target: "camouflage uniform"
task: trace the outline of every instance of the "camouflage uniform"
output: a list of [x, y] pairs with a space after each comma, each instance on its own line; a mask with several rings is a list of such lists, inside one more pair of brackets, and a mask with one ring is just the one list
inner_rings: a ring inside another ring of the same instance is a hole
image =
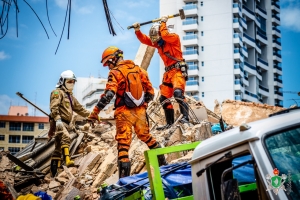
[[52, 159], [53, 158], [61, 159], [61, 151], [62, 147], [66, 146], [70, 147], [70, 138], [69, 133], [70, 129], [69, 124], [72, 118], [73, 112], [73, 111], [82, 116], [83, 117], [88, 117], [90, 113], [89, 111], [84, 108], [72, 94], [66, 91], [68, 90], [63, 87], [55, 89], [51, 92], [50, 101], [50, 109], [51, 113], [50, 115], [55, 121], [59, 119], [61, 119], [64, 125], [64, 126], [63, 130], [55, 132], [55, 149], [52, 155]]

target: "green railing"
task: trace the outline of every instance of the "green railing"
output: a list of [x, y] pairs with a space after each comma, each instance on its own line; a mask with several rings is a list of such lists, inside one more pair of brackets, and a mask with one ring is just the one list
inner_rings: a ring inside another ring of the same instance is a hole
[[[171, 153], [179, 152], [188, 150], [192, 150], [196, 148], [196, 146], [201, 142], [193, 142], [195, 143], [185, 144], [179, 145], [162, 148], [154, 149], [146, 151], [144, 153], [148, 175], [149, 180], [151, 189], [152, 197], [153, 195], [153, 200], [161, 200], [165, 199], [161, 176], [157, 156], [160, 155]], [[176, 198], [179, 200], [194, 200], [193, 196], [187, 196], [185, 197]]]

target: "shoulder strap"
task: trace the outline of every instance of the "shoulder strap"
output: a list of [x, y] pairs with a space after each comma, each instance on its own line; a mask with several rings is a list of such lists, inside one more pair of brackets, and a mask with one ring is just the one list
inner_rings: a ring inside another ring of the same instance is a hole
[[168, 53], [164, 52], [163, 46], [161, 47], [164, 54], [169, 58], [176, 61], [180, 62], [181, 60], [178, 59], [172, 56]]

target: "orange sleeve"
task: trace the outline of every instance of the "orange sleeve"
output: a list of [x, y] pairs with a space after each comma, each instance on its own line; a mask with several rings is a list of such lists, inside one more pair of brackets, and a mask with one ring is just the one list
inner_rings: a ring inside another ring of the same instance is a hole
[[150, 46], [158, 48], [157, 47], [157, 46], [153, 44], [152, 43], [149, 37], [150, 36], [148, 36], [144, 34], [139, 30], [140, 31], [135, 31], [135, 33], [139, 41], [144, 44]]
[[143, 86], [143, 87], [146, 93], [147, 92], [151, 94], [154, 95], [154, 90], [152, 86], [152, 84], [149, 79], [147, 71], [143, 70], [145, 69], [140, 68], [141, 72], [141, 79]]
[[177, 43], [179, 39], [179, 36], [177, 34], [173, 33], [169, 33], [168, 28], [167, 30], [166, 23], [164, 22], [162, 22], [160, 26], [160, 30], [161, 36], [164, 41], [168, 43]]
[[114, 92], [115, 94], [117, 91], [118, 85], [118, 81], [117, 79], [118, 73], [115, 72], [117, 71], [111, 70], [109, 73], [108, 78], [108, 82], [107, 80], [105, 91], [110, 90]]

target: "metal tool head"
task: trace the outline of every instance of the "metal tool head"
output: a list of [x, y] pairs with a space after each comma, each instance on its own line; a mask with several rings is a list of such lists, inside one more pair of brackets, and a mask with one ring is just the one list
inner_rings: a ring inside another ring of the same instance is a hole
[[184, 10], [182, 9], [179, 10], [179, 15], [182, 20], [186, 18], [185, 15]]

